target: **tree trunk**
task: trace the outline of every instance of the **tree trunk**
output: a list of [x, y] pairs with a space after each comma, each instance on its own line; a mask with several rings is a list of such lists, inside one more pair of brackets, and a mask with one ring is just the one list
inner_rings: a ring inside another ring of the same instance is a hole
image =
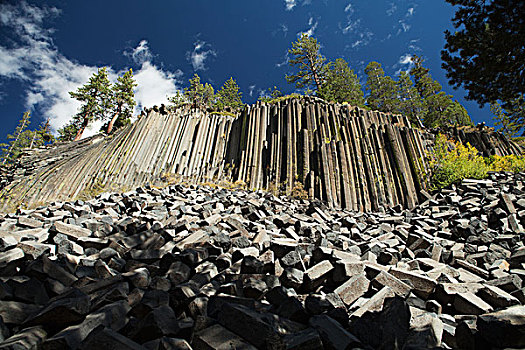
[[77, 141], [81, 138], [83, 133], [88, 125], [89, 121], [89, 120], [86, 115], [84, 118], [84, 120], [81, 127], [79, 129], [76, 136], [75, 137], [73, 141]]
[[114, 115], [110, 121], [108, 125], [107, 132], [108, 136], [110, 134], [113, 128], [114, 124], [116, 121], [118, 117], [119, 113], [118, 112], [114, 114]]

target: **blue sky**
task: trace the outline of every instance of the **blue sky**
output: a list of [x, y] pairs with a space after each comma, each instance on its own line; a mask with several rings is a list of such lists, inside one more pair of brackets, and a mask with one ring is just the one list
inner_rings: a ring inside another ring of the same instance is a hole
[[486, 121], [490, 126], [492, 116], [487, 107], [479, 109], [476, 103], [464, 101], [465, 91], [450, 88], [441, 67], [440, 52], [444, 43], [444, 30], [450, 29], [454, 9], [443, 0], [400, 0], [396, 1], [334, 0], [295, 0], [247, 1], [227, 0], [163, 1], [147, 2], [138, 0], [116, 1], [56, 1], [7, 1], [0, 2], [0, 115], [2, 123], [0, 142], [4, 141], [6, 134], [12, 132], [24, 111], [32, 110], [34, 127], [48, 117], [54, 130], [64, 125], [75, 114], [78, 104], [67, 95], [86, 81], [99, 67], [108, 66], [112, 80], [129, 68], [133, 68], [138, 85], [135, 97], [140, 105], [148, 107], [165, 102], [167, 96], [186, 86], [187, 80], [197, 73], [217, 89], [231, 76], [236, 79], [243, 93], [245, 102], [254, 102], [262, 92], [275, 85], [284, 93], [294, 92], [294, 87], [286, 82], [284, 76], [292, 71], [287, 64], [287, 50], [300, 33], [306, 32], [316, 37], [322, 45], [322, 54], [330, 60], [345, 58], [364, 83], [363, 70], [367, 63], [374, 60], [381, 63], [387, 74], [394, 76], [398, 71], [410, 69], [409, 57], [414, 54], [422, 55], [434, 78], [442, 84], [445, 91], [453, 95], [466, 107], [474, 122]]

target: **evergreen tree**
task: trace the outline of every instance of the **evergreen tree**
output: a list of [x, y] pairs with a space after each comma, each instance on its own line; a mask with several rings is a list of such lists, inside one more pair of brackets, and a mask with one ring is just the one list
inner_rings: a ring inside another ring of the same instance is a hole
[[214, 90], [212, 86], [207, 83], [204, 86], [201, 82], [198, 74], [194, 74], [194, 77], [189, 80], [190, 86], [184, 89], [184, 94], [187, 99], [196, 107], [207, 106], [211, 105], [214, 101]]
[[371, 109], [385, 112], [394, 113], [399, 109], [397, 91], [395, 81], [390, 77], [385, 75], [385, 73], [380, 63], [374, 61], [369, 63], [365, 69], [365, 72], [367, 76], [366, 89], [368, 93], [367, 100], [367, 104]]
[[441, 55], [443, 62], [442, 68], [446, 69], [450, 84], [456, 88], [462, 86], [468, 91], [467, 99], [475, 100], [480, 104], [488, 103], [499, 100], [505, 104], [517, 98], [525, 93], [525, 0], [445, 0], [452, 5], [458, 7], [453, 20], [454, 32], [446, 31], [445, 35], [446, 43]]
[[282, 92], [279, 90], [278, 90], [276, 86], [274, 86], [272, 91], [272, 88], [268, 88], [269, 95], [266, 94], [262, 95], [259, 96], [258, 100], [262, 102], [271, 102], [271, 101], [283, 96], [284, 96]]
[[187, 103], [187, 99], [184, 94], [177, 90], [175, 94], [175, 95], [167, 97], [168, 101], [173, 105], [171, 108], [175, 108], [186, 103]]
[[20, 152], [23, 148], [22, 145], [27, 142], [26, 132], [29, 126], [31, 117], [29, 110], [23, 114], [13, 134], [7, 134], [7, 140], [12, 140], [5, 144], [1, 144], [0, 146], [2, 149], [2, 164], [11, 164], [13, 160], [17, 158]]
[[[514, 137], [519, 135], [521, 130], [525, 127], [525, 111], [523, 103], [521, 106], [521, 118], [520, 115], [520, 110], [519, 99], [514, 101], [515, 105], [513, 108], [506, 109], [497, 102], [494, 102], [490, 104], [491, 111], [494, 115], [495, 125], [501, 127], [501, 131], [508, 137]], [[509, 102], [505, 105], [509, 107]]]
[[318, 92], [318, 96], [328, 101], [334, 101], [340, 103], [347, 102], [354, 106], [364, 106], [364, 96], [357, 75], [349, 67], [347, 62], [344, 59], [340, 58], [334, 62], [330, 62], [326, 67], [325, 79]]
[[28, 129], [30, 122], [30, 111], [24, 113], [24, 114], [13, 134], [7, 135], [7, 139], [11, 141], [6, 144], [0, 144], [1, 152], [2, 164], [12, 164], [21, 154], [24, 149], [40, 147], [50, 142], [54, 139], [50, 131], [49, 122], [42, 123], [36, 130], [32, 130]]
[[244, 105], [242, 101], [242, 94], [239, 90], [239, 87], [234, 79], [230, 77], [216, 94], [216, 101], [215, 106], [222, 110], [226, 107], [229, 107], [233, 109], [241, 109]]
[[61, 128], [60, 127], [57, 131], [59, 135], [57, 138], [57, 141], [62, 142], [66, 142], [73, 141], [73, 140], [76, 136], [78, 133], [79, 128], [80, 129], [79, 121], [74, 119], [68, 123]]
[[419, 126], [423, 126], [420, 119], [421, 114], [423, 110], [423, 104], [422, 100], [411, 79], [409, 74], [402, 70], [396, 83], [397, 85], [398, 96], [399, 100], [398, 109], [396, 112], [408, 117], [411, 122]]
[[75, 136], [73, 140], [75, 141], [79, 140], [89, 123], [95, 120], [99, 120], [104, 119], [111, 106], [111, 89], [107, 74], [106, 67], [102, 67], [97, 73], [90, 77], [89, 82], [79, 88], [74, 92], [69, 92], [70, 96], [82, 102], [79, 113], [74, 116], [72, 125], [78, 128]]
[[299, 69], [298, 73], [286, 76], [287, 83], [295, 83], [296, 88], [305, 88], [314, 87], [316, 91], [319, 91], [324, 80], [324, 63], [326, 59], [320, 54], [320, 45], [316, 39], [304, 33], [297, 41], [292, 43], [292, 47], [287, 51], [293, 58], [289, 60], [289, 65]]
[[130, 123], [130, 117], [136, 104], [133, 90], [137, 85], [133, 77], [132, 69], [129, 69], [122, 77], [118, 77], [116, 82], [111, 89], [112, 91], [111, 108], [112, 117], [105, 127], [107, 134], [110, 134], [114, 127], [121, 127]]
[[413, 78], [415, 87], [421, 97], [423, 104], [422, 119], [425, 126], [430, 128], [434, 127], [456, 125], [470, 125], [472, 123], [464, 107], [457, 102], [452, 100], [452, 96], [448, 95], [442, 90], [442, 86], [430, 76], [429, 69], [423, 66], [424, 60], [418, 56], [413, 56], [412, 60], [415, 66], [410, 70], [410, 74]]
[[457, 126], [471, 125], [472, 123], [467, 111], [457, 100], [451, 102], [445, 110], [443, 116], [445, 122], [449, 125], [459, 125]]
[[414, 67], [410, 71], [410, 75], [413, 77], [415, 86], [417, 90], [422, 98], [426, 98], [432, 95], [439, 93], [442, 89], [442, 87], [437, 81], [433, 80], [430, 74], [429, 69], [423, 66], [424, 61], [422, 57], [415, 55], [412, 58], [412, 62], [414, 63]]

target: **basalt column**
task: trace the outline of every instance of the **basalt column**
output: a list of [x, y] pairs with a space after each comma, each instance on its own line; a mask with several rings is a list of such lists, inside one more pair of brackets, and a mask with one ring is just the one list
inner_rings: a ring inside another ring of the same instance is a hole
[[413, 207], [418, 201], [418, 192], [424, 188], [423, 175], [428, 171], [425, 156], [425, 145], [419, 130], [412, 128], [405, 117], [369, 111], [345, 105], [330, 104], [315, 98], [283, 100], [271, 106], [263, 103], [258, 103], [246, 109], [234, 123], [230, 137], [228, 161], [233, 169], [232, 181], [243, 181], [250, 188], [276, 189], [290, 194], [300, 183], [307, 194], [325, 201], [330, 205], [361, 211], [371, 211], [382, 207], [400, 204], [405, 207]]

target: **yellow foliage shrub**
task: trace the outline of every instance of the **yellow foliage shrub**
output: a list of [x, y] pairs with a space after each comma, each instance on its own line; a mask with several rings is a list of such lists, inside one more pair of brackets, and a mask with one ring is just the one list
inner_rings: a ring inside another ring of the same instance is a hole
[[431, 179], [431, 189], [438, 189], [446, 187], [453, 183], [459, 183], [465, 178], [482, 179], [486, 177], [487, 173], [490, 169], [483, 157], [479, 155], [477, 149], [468, 143], [464, 145], [460, 142], [454, 142], [450, 141], [443, 135], [439, 134], [436, 138], [434, 148], [434, 158], [431, 162], [433, 173]]

